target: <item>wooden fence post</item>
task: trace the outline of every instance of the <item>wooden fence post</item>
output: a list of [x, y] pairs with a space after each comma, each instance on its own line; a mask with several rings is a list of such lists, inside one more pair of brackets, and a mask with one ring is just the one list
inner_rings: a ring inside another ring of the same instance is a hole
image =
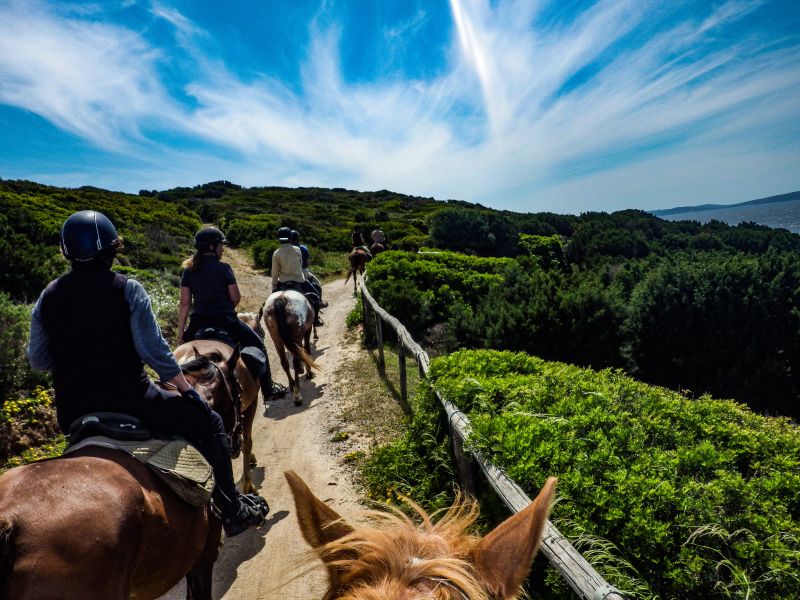
[[402, 402], [407, 406], [408, 405], [407, 382], [406, 362], [405, 353], [405, 345], [398, 335], [398, 344], [397, 349], [398, 353], [400, 384], [400, 393]]
[[385, 369], [384, 350], [383, 336], [382, 323], [382, 319], [379, 314], [375, 313], [375, 325], [376, 341], [378, 352], [378, 360], [380, 369]]
[[367, 302], [364, 294], [362, 290], [362, 307], [364, 326], [364, 331], [365, 343], [369, 348], [370, 336], [370, 325], [369, 310], [371, 307]]

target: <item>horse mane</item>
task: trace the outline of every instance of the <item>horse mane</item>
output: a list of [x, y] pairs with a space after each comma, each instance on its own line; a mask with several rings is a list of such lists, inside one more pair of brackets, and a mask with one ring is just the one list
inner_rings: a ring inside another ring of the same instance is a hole
[[183, 374], [201, 372], [204, 374], [200, 378], [204, 378], [208, 376], [213, 363], [221, 362], [225, 359], [219, 351], [213, 351], [206, 354], [199, 354], [192, 358], [180, 364], [181, 370]]
[[[326, 597], [344, 600], [371, 600], [375, 598], [395, 597], [400, 590], [415, 589], [425, 590], [431, 600], [491, 600], [469, 559], [470, 553], [481, 539], [471, 533], [479, 511], [476, 501], [459, 501], [450, 508], [429, 515], [419, 505], [405, 499], [416, 515], [414, 520], [394, 507], [390, 513], [373, 510], [366, 513], [368, 525], [356, 528], [350, 533], [317, 549], [321, 557], [341, 575], [339, 590], [331, 590]], [[339, 595], [331, 595], [340, 590], [346, 590]]]

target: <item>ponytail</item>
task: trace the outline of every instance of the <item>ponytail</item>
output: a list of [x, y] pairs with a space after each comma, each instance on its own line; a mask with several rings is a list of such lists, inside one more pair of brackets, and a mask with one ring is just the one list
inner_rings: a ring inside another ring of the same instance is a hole
[[201, 262], [201, 257], [202, 253], [198, 249], [193, 255], [188, 258], [182, 263], [182, 267], [186, 269], [190, 269], [192, 271], [196, 271], [199, 269]]

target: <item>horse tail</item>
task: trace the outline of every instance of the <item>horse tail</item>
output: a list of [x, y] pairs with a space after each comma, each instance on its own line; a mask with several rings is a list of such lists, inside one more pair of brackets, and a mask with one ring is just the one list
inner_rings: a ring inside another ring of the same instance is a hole
[[305, 350], [302, 345], [296, 341], [289, 326], [286, 312], [286, 307], [287, 301], [285, 297], [280, 297], [275, 300], [274, 304], [275, 316], [280, 337], [287, 350], [294, 355], [298, 356], [305, 365], [309, 368], [319, 369], [319, 367]]
[[7, 594], [7, 587], [12, 565], [14, 550], [14, 524], [7, 518], [0, 517], [0, 600], [10, 600]]

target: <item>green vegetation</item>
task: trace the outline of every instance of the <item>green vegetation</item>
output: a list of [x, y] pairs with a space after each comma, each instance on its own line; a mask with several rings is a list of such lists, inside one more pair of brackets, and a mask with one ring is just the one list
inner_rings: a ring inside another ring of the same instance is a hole
[[513, 258], [479, 258], [446, 252], [439, 254], [383, 253], [370, 263], [369, 278], [372, 293], [383, 307], [400, 319], [416, 337], [441, 352], [465, 347], [523, 351], [546, 358], [597, 368], [618, 367], [650, 383], [740, 400], [757, 410], [797, 417], [800, 388], [800, 262], [796, 260], [800, 236], [751, 224], [732, 227], [713, 222], [707, 225], [664, 222], [637, 210], [612, 214], [589, 214], [574, 218], [569, 234], [520, 234], [520, 255]]
[[[786, 420], [757, 416], [738, 403], [704, 397], [692, 400], [676, 392], [643, 384], [613, 370], [593, 371], [517, 353], [490, 351], [460, 351], [432, 361], [428, 394], [403, 439], [376, 452], [366, 468], [372, 492], [377, 497], [396, 490], [435, 507], [451, 501], [452, 476], [431, 388], [436, 388], [468, 414], [474, 427], [469, 443], [502, 468], [532, 496], [548, 475], [559, 476], [559, 501], [552, 516], [563, 533], [588, 545], [606, 578], [635, 598], [797, 598], [800, 585], [800, 431]], [[554, 575], [548, 579], [554, 594], [563, 586]]]

